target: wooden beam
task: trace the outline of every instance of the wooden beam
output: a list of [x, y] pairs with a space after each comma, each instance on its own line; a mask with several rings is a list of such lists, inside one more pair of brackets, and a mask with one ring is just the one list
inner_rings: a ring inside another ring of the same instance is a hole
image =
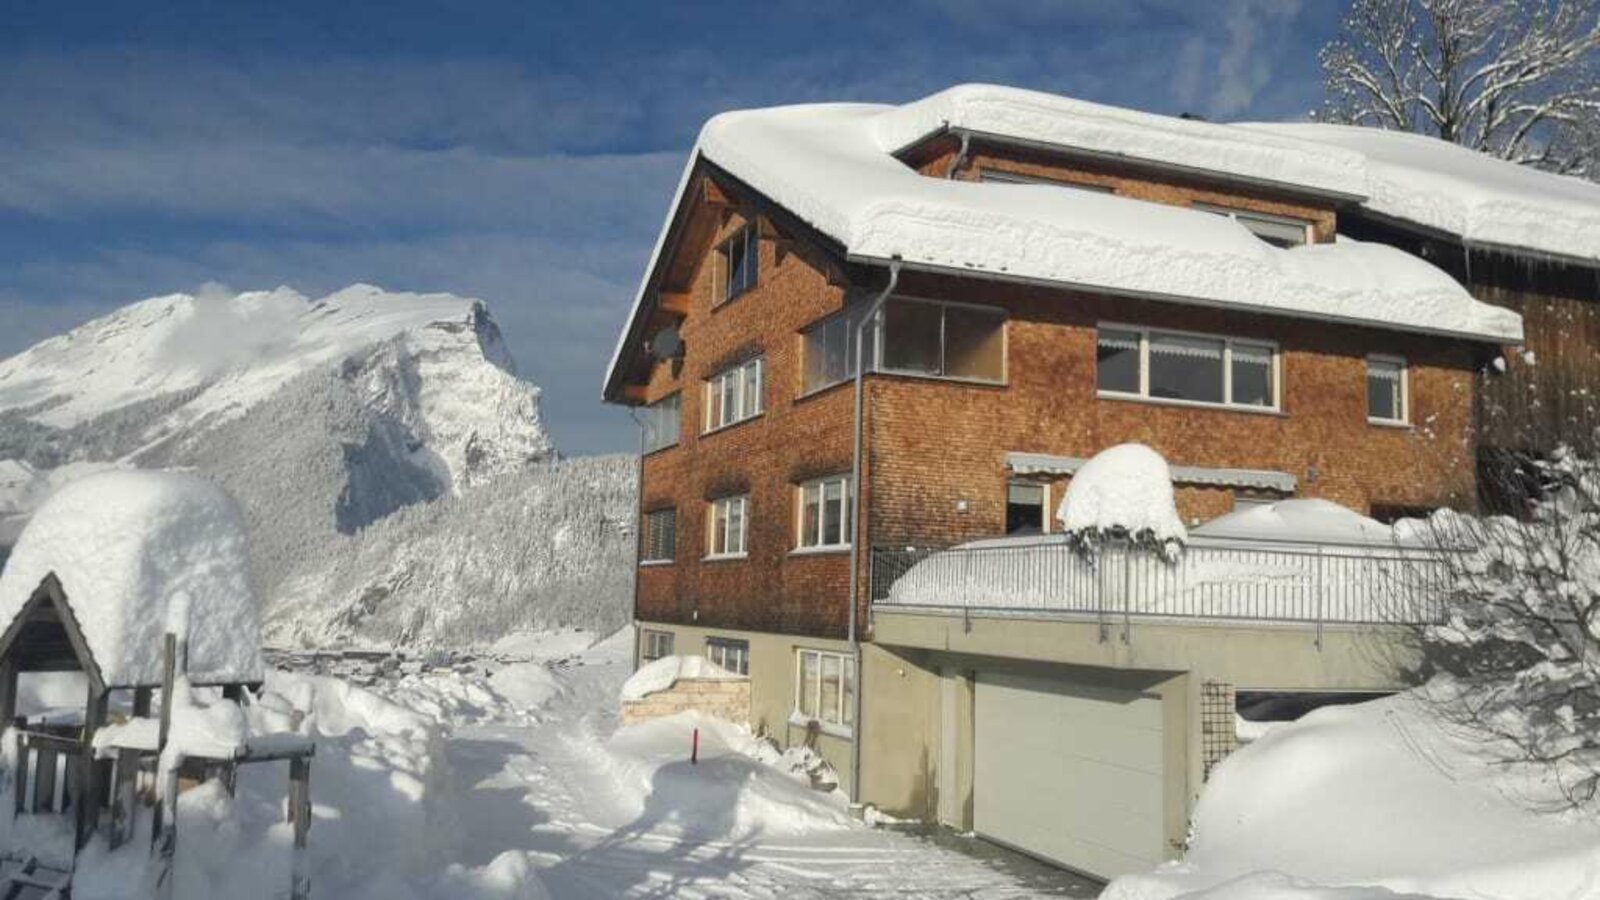
[[310, 757], [291, 758], [290, 767], [290, 779], [287, 818], [293, 829], [292, 867], [290, 897], [294, 900], [307, 900], [310, 895], [310, 876], [306, 849], [311, 821], [312, 806], [310, 796]]
[[706, 203], [711, 206], [724, 209], [731, 208], [734, 204], [732, 200], [715, 181], [710, 178], [702, 178], [703, 196]]
[[622, 396], [626, 402], [636, 404], [642, 404], [646, 402], [646, 396], [647, 388], [645, 385], [633, 384], [623, 385]]
[[691, 295], [687, 293], [661, 292], [658, 296], [658, 309], [662, 312], [673, 316], [684, 317], [689, 315], [691, 299]]

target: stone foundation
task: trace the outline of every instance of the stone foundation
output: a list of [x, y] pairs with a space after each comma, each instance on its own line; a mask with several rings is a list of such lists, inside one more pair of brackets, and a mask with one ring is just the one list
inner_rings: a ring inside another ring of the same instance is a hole
[[741, 725], [749, 725], [751, 709], [750, 680], [680, 679], [669, 689], [651, 694], [640, 701], [624, 701], [621, 707], [621, 719], [623, 726], [675, 714], [688, 710], [696, 710]]

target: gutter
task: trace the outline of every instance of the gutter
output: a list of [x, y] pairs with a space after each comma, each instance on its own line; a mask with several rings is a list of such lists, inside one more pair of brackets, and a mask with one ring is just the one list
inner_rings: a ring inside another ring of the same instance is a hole
[[946, 180], [955, 180], [963, 167], [967, 163], [970, 150], [971, 136], [970, 132], [959, 131], [960, 145], [958, 153], [946, 174]]
[[891, 259], [852, 253], [847, 260], [852, 263], [873, 266], [895, 266], [931, 274], [973, 278], [1118, 297], [1197, 307], [1231, 310], [1282, 318], [1316, 321], [1452, 339], [1496, 346], [1519, 346], [1525, 343], [1525, 336], [1511, 337], [1370, 320], [1299, 310], [1294, 310], [1184, 295], [1112, 287], [1090, 283], [1059, 280], [934, 263], [904, 261], [897, 255]]
[[[635, 558], [630, 576], [631, 585], [630, 592], [631, 596], [630, 623], [636, 625], [638, 620], [637, 612], [640, 582], [639, 552], [642, 541], [642, 492], [644, 468], [645, 425], [638, 417], [633, 406], [626, 406], [626, 412], [639, 428], [639, 445], [636, 468], [636, 500], [634, 509], [635, 543]], [[641, 631], [635, 627], [635, 645], [631, 667], [636, 666], [640, 656]]]
[[862, 495], [864, 391], [864, 354], [863, 339], [867, 326], [879, 316], [887, 300], [897, 287], [900, 273], [900, 259], [896, 257], [888, 261], [889, 277], [886, 285], [872, 300], [864, 315], [855, 325], [856, 356], [854, 377], [852, 474], [851, 481], [852, 540], [850, 554], [848, 631], [847, 638], [855, 671], [853, 699], [850, 775], [850, 802], [854, 807], [860, 805], [861, 789], [861, 749], [864, 726], [862, 715], [863, 682], [858, 625], [861, 556], [863, 541]]

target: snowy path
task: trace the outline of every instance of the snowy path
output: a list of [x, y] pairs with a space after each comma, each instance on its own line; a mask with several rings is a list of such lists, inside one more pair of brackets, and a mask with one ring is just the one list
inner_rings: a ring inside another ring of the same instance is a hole
[[[984, 849], [984, 845], [955, 838], [937, 843], [916, 836], [857, 825], [768, 838], [758, 835], [726, 840], [732, 823], [704, 822], [705, 812], [674, 808], [670, 791], [654, 790], [640, 802], [605, 763], [601, 743], [615, 727], [616, 690], [629, 671], [625, 642], [597, 647], [559, 674], [565, 689], [543, 712], [541, 723], [527, 727], [496, 725], [458, 728], [446, 745], [459, 796], [463, 844], [460, 860], [470, 866], [483, 865], [505, 850], [523, 850], [554, 898], [672, 897], [793, 898], [860, 896], [947, 898], [1093, 897], [1097, 889], [1070, 876]], [[740, 788], [707, 780], [706, 792], [726, 791], [731, 802]], [[681, 826], [695, 815], [696, 840], [684, 839]], [[973, 843], [981, 858], [940, 845]]]

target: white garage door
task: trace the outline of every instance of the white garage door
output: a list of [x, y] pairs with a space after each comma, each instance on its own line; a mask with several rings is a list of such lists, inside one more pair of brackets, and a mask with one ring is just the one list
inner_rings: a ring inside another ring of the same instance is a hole
[[1104, 879], [1150, 868], [1164, 857], [1162, 727], [1161, 701], [1157, 695], [1028, 676], [979, 672], [975, 698], [975, 736], [974, 825], [981, 835]]

